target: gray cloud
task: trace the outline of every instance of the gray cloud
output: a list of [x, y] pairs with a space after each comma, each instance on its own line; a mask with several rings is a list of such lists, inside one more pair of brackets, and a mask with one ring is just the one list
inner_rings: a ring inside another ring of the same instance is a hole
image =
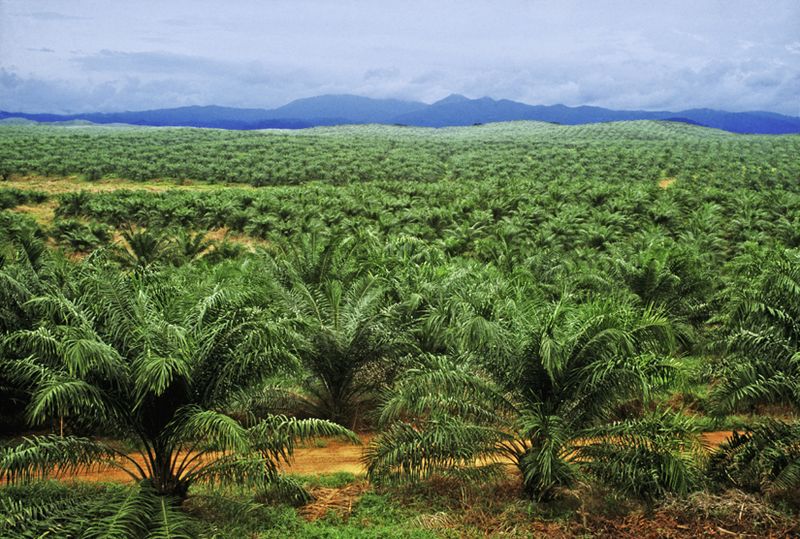
[[202, 73], [212, 75], [224, 74], [228, 70], [226, 66], [231, 65], [224, 62], [202, 57], [160, 51], [138, 52], [128, 52], [103, 49], [93, 54], [75, 57], [71, 60], [85, 71], [107, 73], [170, 73], [174, 74], [193, 73]]
[[56, 12], [48, 11], [43, 12], [37, 12], [21, 15], [23, 16], [42, 21], [66, 21], [89, 20], [89, 17], [74, 16]]
[[[489, 96], [542, 104], [595, 105], [619, 108], [670, 109], [713, 107], [734, 110], [762, 109], [800, 115], [800, 4], [793, 0], [773, 0], [767, 10], [759, 0], [741, 0], [736, 2], [677, 0], [644, 4], [610, 0], [587, 3], [576, 0], [544, 1], [507, 0], [466, 2], [411, 0], [395, 7], [363, 0], [344, 0], [334, 3], [312, 0], [240, 1], [220, 9], [216, 1], [194, 0], [120, 2], [39, 0], [36, 11], [26, 14], [27, 1], [0, 1], [0, 105], [6, 109], [49, 111], [115, 110], [196, 104], [267, 107], [283, 104], [291, 99], [324, 93], [344, 93], [433, 101], [455, 91], [473, 97]], [[2, 17], [3, 9], [23, 14], [18, 17]]]

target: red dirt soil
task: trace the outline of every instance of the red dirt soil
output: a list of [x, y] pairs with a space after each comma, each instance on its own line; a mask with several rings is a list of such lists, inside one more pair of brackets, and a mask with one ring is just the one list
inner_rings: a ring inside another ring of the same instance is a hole
[[709, 448], [716, 448], [728, 439], [732, 435], [732, 431], [718, 431], [714, 432], [707, 432], [700, 435], [701, 440], [704, 445]]
[[[362, 442], [361, 446], [338, 440], [324, 440], [324, 447], [302, 447], [295, 450], [294, 457], [289, 465], [284, 467], [284, 472], [305, 475], [328, 474], [340, 472], [347, 472], [357, 475], [366, 473], [365, 468], [361, 460], [363, 448], [372, 438], [368, 435], [362, 435]], [[74, 480], [93, 482], [131, 482], [131, 477], [121, 470], [111, 467], [95, 467], [81, 471], [77, 474], [55, 476], [65, 480]], [[707, 432], [701, 435], [701, 440], [706, 447], [711, 448], [717, 447], [731, 435], [730, 431]], [[136, 453], [129, 456], [144, 467], [143, 459]]]

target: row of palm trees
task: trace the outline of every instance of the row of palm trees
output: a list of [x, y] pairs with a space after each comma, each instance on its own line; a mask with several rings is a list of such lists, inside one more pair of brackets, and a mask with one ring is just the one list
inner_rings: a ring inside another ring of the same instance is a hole
[[245, 183], [261, 186], [326, 181], [339, 184], [376, 180], [424, 182], [454, 179], [458, 181], [493, 179], [512, 180], [539, 178], [548, 183], [562, 176], [610, 180], [629, 174], [655, 182], [662, 173], [672, 177], [686, 170], [722, 182], [743, 177], [762, 186], [796, 180], [797, 137], [733, 137], [721, 132], [692, 127], [687, 129], [656, 122], [637, 122], [628, 124], [569, 126], [535, 123], [504, 124], [437, 131], [393, 127], [361, 126], [298, 131], [294, 133], [217, 131], [197, 129], [127, 129], [77, 130], [42, 126], [4, 126], [0, 134], [0, 178], [29, 174], [53, 176], [81, 175], [92, 181], [108, 176], [141, 181], [166, 178]]
[[[599, 299], [574, 283], [561, 291], [538, 286], [530, 274], [504, 275], [493, 267], [445, 257], [425, 243], [401, 236], [386, 244], [368, 232], [334, 241], [312, 236], [278, 247], [274, 254], [246, 256], [215, 265], [189, 264], [181, 267], [133, 264], [123, 272], [116, 257], [99, 251], [76, 266], [56, 264], [34, 246], [43, 240], [20, 230], [13, 256], [6, 256], [1, 267], [4, 340], [0, 368], [4, 397], [25, 403], [25, 418], [34, 426], [59, 417], [68, 424], [68, 436], [32, 436], [1, 451], [0, 468], [12, 483], [71, 472], [101, 463], [119, 467], [138, 482], [135, 497], [107, 511], [104, 522], [124, 522], [129, 536], [184, 526], [177, 504], [194, 484], [235, 485], [307, 499], [299, 485], [279, 472], [298, 443], [315, 436], [337, 436], [356, 441], [352, 430], [375, 427], [379, 433], [364, 453], [370, 478], [377, 482], [417, 481], [440, 475], [480, 480], [502, 473], [507, 462], [517, 466], [529, 497], [547, 501], [579, 481], [594, 480], [649, 501], [669, 492], [686, 493], [704, 478], [694, 426], [686, 416], [657, 404], [682, 371], [676, 355], [695, 306], [674, 275], [682, 270], [657, 251], [636, 268], [620, 266], [620, 277], [631, 289]], [[798, 254], [788, 251], [749, 263], [727, 288], [718, 317], [720, 368], [711, 396], [721, 414], [768, 401], [799, 411], [800, 379], [797, 321], [800, 317], [800, 280]], [[712, 468], [721, 480], [767, 492], [784, 492], [800, 485], [797, 426], [790, 422], [771, 422], [731, 440], [714, 458]], [[141, 455], [137, 459], [96, 435], [130, 438]], [[63, 527], [80, 502], [63, 509]]]

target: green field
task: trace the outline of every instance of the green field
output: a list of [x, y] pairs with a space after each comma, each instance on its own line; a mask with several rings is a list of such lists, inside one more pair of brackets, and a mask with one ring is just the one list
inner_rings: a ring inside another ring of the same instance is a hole
[[[78, 126], [0, 126], [0, 474], [13, 484], [0, 488], [0, 536], [302, 537], [621, 536], [633, 529], [644, 537], [671, 528], [677, 537], [729, 532], [779, 536], [800, 533], [800, 202], [800, 136], [744, 136], [672, 122], [643, 121], [573, 126], [520, 122], [442, 129], [372, 126], [241, 132], [197, 129]], [[283, 465], [295, 451], [324, 450], [330, 439], [357, 442], [356, 432], [364, 442], [362, 475], [284, 474]], [[88, 476], [95, 464], [112, 462], [136, 484], [41, 482], [54, 474]]]

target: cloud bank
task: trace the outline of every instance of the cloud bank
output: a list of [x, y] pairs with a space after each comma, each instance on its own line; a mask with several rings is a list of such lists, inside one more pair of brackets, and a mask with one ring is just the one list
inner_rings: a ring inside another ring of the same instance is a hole
[[328, 3], [321, 0], [225, 3], [186, 0], [122, 2], [47, 0], [36, 1], [0, 0], [0, 109], [33, 112], [112, 111], [209, 104], [246, 107], [274, 107], [299, 97], [330, 93], [348, 93], [431, 102], [454, 92], [476, 97], [508, 98], [534, 104], [593, 105], [624, 109], [673, 110], [700, 107], [770, 111], [800, 116], [800, 4], [794, 0], [703, 2], [669, 0], [659, 3], [604, 0], [596, 2], [561, 1], [423, 2], [415, 0], [394, 4], [349, 0]]

